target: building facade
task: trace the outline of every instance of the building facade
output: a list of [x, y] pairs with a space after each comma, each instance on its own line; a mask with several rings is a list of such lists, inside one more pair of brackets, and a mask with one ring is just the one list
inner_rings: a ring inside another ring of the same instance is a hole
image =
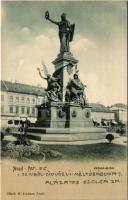
[[38, 105], [42, 103], [44, 101], [45, 91], [43, 88], [25, 84], [11, 82], [5, 81], [1, 81], [1, 122], [3, 126], [7, 125], [7, 121], [13, 118], [21, 118], [19, 119], [29, 118], [31, 122], [35, 122], [36, 121], [37, 113], [36, 105]]
[[95, 103], [91, 103], [90, 106], [92, 107], [91, 110], [91, 116], [92, 120], [99, 122], [101, 122], [102, 119], [107, 120], [115, 120], [115, 112], [111, 110], [107, 107], [103, 106], [105, 105]]
[[127, 106], [123, 104], [119, 103], [120, 104], [115, 104], [110, 107], [111, 110], [115, 112], [115, 120], [118, 121], [122, 121], [120, 122], [126, 123], [127, 121]]

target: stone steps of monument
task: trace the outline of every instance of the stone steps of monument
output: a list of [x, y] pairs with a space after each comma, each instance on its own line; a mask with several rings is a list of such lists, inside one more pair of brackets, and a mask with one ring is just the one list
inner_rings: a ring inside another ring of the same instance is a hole
[[[91, 133], [87, 132], [83, 133], [69, 134], [49, 134], [33, 133], [29, 133], [31, 132], [27, 133], [27, 137], [32, 140], [43, 141], [48, 141], [63, 142], [61, 141], [65, 142], [78, 141], [95, 140], [105, 139], [106, 137], [106, 132], [100, 132], [102, 133], [96, 132], [89, 132]], [[18, 133], [14, 133], [14, 136], [16, 137], [20, 134]]]
[[105, 134], [106, 130], [103, 128], [88, 127], [82, 128], [49, 128], [35, 127], [31, 127], [33, 128], [29, 128], [28, 131], [30, 133], [49, 134], [73, 134], [84, 133], [88, 132], [86, 133], [100, 133], [104, 132]]

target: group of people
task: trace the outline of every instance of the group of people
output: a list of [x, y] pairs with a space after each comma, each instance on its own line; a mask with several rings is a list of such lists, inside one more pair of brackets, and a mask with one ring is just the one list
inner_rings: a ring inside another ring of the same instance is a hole
[[114, 132], [118, 133], [123, 134], [126, 132], [126, 127], [124, 123], [120, 122], [113, 122], [113, 120], [106, 120], [102, 119], [100, 120], [102, 121], [98, 122], [94, 120], [92, 120], [94, 125], [94, 126], [99, 127], [107, 128], [105, 129], [109, 132]]
[[101, 127], [99, 126], [104, 127], [109, 127], [113, 128], [118, 124], [116, 124], [111, 120], [108, 121], [107, 119], [107, 121], [103, 119], [100, 120], [102, 121], [98, 121], [92, 120], [94, 125], [94, 126]]
[[[84, 91], [86, 86], [83, 84], [79, 78], [77, 73], [76, 72], [73, 76], [73, 78], [69, 80], [69, 81], [66, 88], [65, 99], [66, 102], [74, 102], [81, 105], [81, 106], [85, 106], [87, 103], [86, 97]], [[52, 76], [49, 73], [45, 78], [42, 74], [40, 69], [38, 68], [39, 73], [40, 77], [46, 80], [47, 80], [47, 87], [46, 91], [47, 97], [49, 101], [53, 101], [55, 102], [62, 101], [62, 86], [60, 82], [60, 78]]]

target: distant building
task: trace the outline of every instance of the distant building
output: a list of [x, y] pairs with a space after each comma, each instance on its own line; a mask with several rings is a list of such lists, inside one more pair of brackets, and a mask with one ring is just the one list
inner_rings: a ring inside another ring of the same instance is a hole
[[22, 119], [26, 117], [29, 117], [30, 121], [36, 121], [37, 111], [35, 106], [40, 104], [42, 103], [44, 99], [45, 91], [43, 88], [30, 85], [12, 82], [6, 81], [1, 81], [1, 121], [2, 125], [8, 124], [7, 123], [7, 121], [12, 118], [16, 118], [20, 117], [20, 119]]
[[127, 121], [127, 105], [119, 103], [117, 104], [115, 104], [110, 107], [110, 108], [114, 113], [115, 111], [115, 119], [116, 121], [120, 121], [126, 123]]
[[109, 120], [115, 120], [115, 112], [111, 110], [107, 107], [104, 106], [104, 105], [96, 103], [90, 103], [91, 108], [92, 106], [91, 111], [91, 117], [94, 121], [101, 122], [102, 119]]

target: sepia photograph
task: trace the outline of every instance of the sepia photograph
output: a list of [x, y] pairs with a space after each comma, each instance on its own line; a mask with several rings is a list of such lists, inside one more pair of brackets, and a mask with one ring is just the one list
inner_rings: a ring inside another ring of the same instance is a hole
[[127, 200], [127, 1], [121, 1], [10, 1], [1, 1], [1, 181], [2, 185], [1, 194], [1, 200], [73, 200]]

